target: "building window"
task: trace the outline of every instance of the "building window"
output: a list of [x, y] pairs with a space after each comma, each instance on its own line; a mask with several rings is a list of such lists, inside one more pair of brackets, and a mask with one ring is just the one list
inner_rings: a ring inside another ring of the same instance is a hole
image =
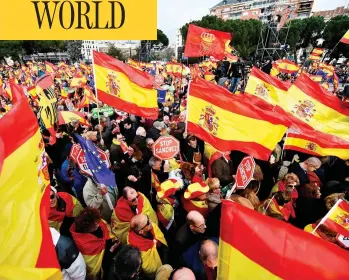
[[253, 10], [252, 15], [258, 15], [258, 11], [254, 11]]
[[242, 16], [247, 16], [248, 14], [248, 12], [244, 12], [243, 11]]
[[226, 12], [229, 12], [230, 11], [230, 7], [226, 8], [222, 11]]

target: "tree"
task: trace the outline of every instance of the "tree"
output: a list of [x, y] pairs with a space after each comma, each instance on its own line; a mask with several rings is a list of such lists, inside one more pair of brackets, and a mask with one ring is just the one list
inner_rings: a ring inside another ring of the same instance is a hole
[[82, 49], [82, 41], [76, 40], [73, 40], [69, 41], [65, 41], [65, 46], [68, 53], [70, 57], [73, 62], [79, 61], [82, 56], [81, 47]]
[[333, 57], [337, 57], [340, 53], [348, 55], [349, 53], [349, 46], [345, 44], [341, 43], [337, 44], [349, 28], [349, 17], [347, 16], [338, 16], [333, 18], [328, 22], [327, 23], [322, 35], [323, 39], [325, 39], [323, 46], [331, 50], [337, 45], [336, 49], [334, 49], [333, 53], [330, 55]]
[[[157, 30], [157, 40], [152, 40], [150, 41], [150, 45], [151, 49], [154, 45], [158, 45], [162, 44], [165, 48], [166, 47], [169, 45], [169, 41], [168, 37], [164, 34], [162, 30], [158, 29]], [[141, 40], [141, 45], [148, 41]]]
[[108, 45], [108, 49], [107, 54], [113, 57], [118, 59], [119, 60], [124, 61], [125, 59], [125, 58], [120, 49], [117, 48], [111, 43], [106, 44]]
[[2, 60], [6, 62], [5, 57], [10, 57], [15, 61], [20, 61], [23, 54], [24, 56], [25, 52], [25, 51], [23, 47], [23, 43], [24, 41], [15, 40], [13, 41], [0, 41], [0, 60]]

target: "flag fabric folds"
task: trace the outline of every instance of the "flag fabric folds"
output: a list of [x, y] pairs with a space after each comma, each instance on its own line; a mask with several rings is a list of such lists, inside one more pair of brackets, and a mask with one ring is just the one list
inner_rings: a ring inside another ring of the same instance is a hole
[[50, 74], [54, 74], [58, 69], [56, 66], [49, 62], [45, 61], [45, 65], [46, 71], [50, 73]]
[[295, 73], [299, 71], [299, 66], [295, 63], [289, 60], [285, 59], [281, 60], [279, 60], [275, 62], [279, 71], [282, 72], [289, 74]]
[[341, 39], [340, 42], [344, 43], [345, 44], [349, 44], [349, 30], [348, 30]]
[[67, 124], [75, 120], [78, 120], [80, 124], [85, 125], [89, 125], [89, 123], [85, 118], [84, 114], [80, 112], [63, 111], [59, 111], [58, 114], [58, 121], [59, 125], [62, 125]]
[[71, 88], [78, 87], [83, 87], [85, 86], [87, 82], [87, 78], [81, 73], [76, 73], [78, 74], [75, 74], [71, 82], [70, 86]]
[[338, 98], [331, 93], [325, 90], [318, 84], [305, 75], [300, 75], [290, 88], [284, 98], [281, 100], [280, 105], [284, 110], [290, 113], [295, 117], [315, 129], [324, 133], [339, 137], [349, 142], [349, 137], [348, 133], [349, 127], [349, 111]]
[[39, 105], [39, 117], [42, 124], [44, 128], [45, 128], [49, 131], [51, 135], [50, 140], [50, 144], [53, 145], [56, 141], [55, 130], [55, 126], [58, 120], [57, 111], [57, 98], [54, 91], [54, 85], [52, 77], [50, 74], [45, 74], [39, 78], [36, 82], [36, 93], [38, 97], [37, 101]]
[[226, 42], [231, 40], [232, 38], [231, 34], [229, 33], [200, 27], [193, 24], [189, 24], [188, 32], [186, 40], [184, 55], [186, 57], [191, 57], [212, 56], [218, 59], [224, 58], [226, 50]]
[[86, 163], [93, 175], [93, 180], [98, 184], [103, 184], [107, 186], [112, 188], [116, 187], [115, 174], [110, 170], [107, 167], [100, 157], [96, 147], [91, 140], [86, 139], [75, 133], [75, 138], [85, 153]]
[[[0, 119], [0, 196], [1, 212], [0, 217], [1, 223], [0, 246], [0, 279], [61, 279], [61, 274], [54, 247], [49, 229], [48, 218], [50, 208], [49, 203], [50, 188], [49, 175], [45, 154], [44, 145], [36, 117], [33, 113], [21, 88], [13, 87], [13, 92], [15, 102], [11, 110]], [[14, 134], [14, 124], [17, 128]]]
[[346, 251], [330, 243], [313, 236], [281, 221], [263, 215], [229, 200], [223, 200], [221, 212], [218, 269], [218, 275], [217, 279], [241, 280], [258, 279], [283, 279], [287, 280], [296, 279], [302, 280], [311, 279], [349, 279], [349, 253]]
[[322, 220], [319, 224], [323, 224], [336, 232], [345, 236], [349, 237], [349, 203], [341, 199], [337, 201], [337, 202], [331, 209], [328, 213]]
[[97, 94], [99, 100], [117, 109], [134, 115], [151, 119], [157, 119], [158, 115], [157, 92], [153, 87], [154, 77], [147, 73], [137, 70], [110, 56], [100, 53], [94, 51], [93, 55], [94, 57], [94, 66]]
[[188, 104], [187, 111], [188, 132], [196, 135], [201, 139], [210, 144], [218, 150], [223, 152], [233, 150], [240, 150], [258, 159], [267, 160], [271, 152], [286, 132], [289, 123], [287, 123], [270, 112], [264, 111], [253, 105], [244, 102], [237, 96], [232, 95], [228, 90], [198, 77], [193, 80], [189, 86]]
[[337, 137], [327, 134], [322, 133], [318, 131], [314, 131], [310, 132], [300, 130], [300, 131], [289, 130], [284, 145], [284, 149], [288, 150], [292, 150], [316, 156], [335, 156], [345, 160], [349, 159], [349, 142]]

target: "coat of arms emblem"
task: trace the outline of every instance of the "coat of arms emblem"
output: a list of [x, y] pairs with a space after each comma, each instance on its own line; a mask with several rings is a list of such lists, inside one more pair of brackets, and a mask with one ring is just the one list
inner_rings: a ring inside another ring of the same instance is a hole
[[264, 99], [268, 99], [269, 95], [269, 91], [267, 87], [263, 84], [258, 84], [255, 90], [255, 94], [260, 97]]
[[215, 38], [214, 34], [209, 33], [205, 32], [204, 31], [201, 35], [200, 53], [203, 56], [205, 56], [209, 54], [211, 50], [213, 42], [215, 39]]
[[206, 107], [202, 109], [202, 113], [200, 114], [199, 125], [214, 135], [218, 134], [217, 133], [218, 127], [218, 121], [219, 119], [216, 115], [215, 117], [216, 112], [212, 106], [206, 106]]
[[315, 105], [312, 101], [308, 100], [303, 101], [299, 100], [297, 105], [296, 103], [292, 109], [291, 112], [295, 114], [306, 121], [310, 121], [316, 111], [315, 106]]
[[348, 228], [349, 226], [349, 216], [347, 214], [341, 213], [335, 218], [334, 222], [346, 228]]
[[316, 151], [317, 147], [317, 145], [316, 144], [312, 142], [308, 142], [305, 147], [307, 149], [311, 151]]
[[119, 97], [120, 93], [120, 86], [119, 88], [117, 77], [115, 73], [109, 72], [111, 73], [108, 73], [106, 84], [107, 89], [107, 93], [113, 95], [117, 97]]

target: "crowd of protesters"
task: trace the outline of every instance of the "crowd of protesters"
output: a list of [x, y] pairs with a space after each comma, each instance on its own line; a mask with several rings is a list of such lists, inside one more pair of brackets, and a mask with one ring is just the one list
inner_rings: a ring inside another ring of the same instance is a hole
[[[164, 83], [169, 87], [165, 103], [159, 104], [159, 117], [155, 121], [146, 119], [115, 110], [110, 114], [100, 113], [97, 118], [90, 113], [98, 106], [93, 103], [83, 110], [90, 125], [83, 125], [76, 120], [58, 127], [54, 146], [49, 144], [50, 134], [46, 129], [42, 130], [49, 166], [51, 182], [49, 224], [64, 279], [107, 279], [111, 280], [142, 279], [174, 280], [185, 279], [214, 280], [217, 276], [221, 202], [234, 183], [237, 166], [246, 155], [238, 150], [222, 156], [208, 165], [207, 145], [194, 135], [188, 135], [186, 129], [186, 113], [185, 108], [188, 85], [174, 78], [167, 78]], [[246, 189], [235, 192], [227, 198], [253, 210], [310, 232], [339, 199], [349, 199], [349, 162], [335, 157], [316, 158], [305, 154], [283, 150], [283, 139], [274, 149], [268, 161], [257, 160], [253, 178]], [[82, 173], [78, 166], [70, 157], [71, 148], [76, 141], [75, 134], [83, 136], [108, 154], [117, 184], [116, 188], [97, 184]], [[242, 88], [241, 82], [246, 75], [244, 65], [240, 62], [231, 64], [224, 61], [218, 63], [215, 73], [217, 83], [227, 87], [232, 93]], [[180, 143], [180, 154], [175, 158], [165, 162], [153, 156], [153, 145], [158, 138], [165, 135], [173, 135]], [[320, 226], [316, 234], [321, 238], [341, 246], [336, 239], [336, 233], [324, 226]], [[69, 110], [61, 94], [62, 83], [70, 84], [68, 79], [56, 83], [59, 110]], [[11, 108], [11, 100], [1, 97], [1, 112], [5, 113]], [[76, 106], [82, 98], [82, 91], [76, 90], [71, 99]], [[93, 75], [87, 75], [89, 85], [93, 88]], [[100, 109], [108, 106], [99, 102]], [[30, 101], [35, 113], [35, 103]]]

